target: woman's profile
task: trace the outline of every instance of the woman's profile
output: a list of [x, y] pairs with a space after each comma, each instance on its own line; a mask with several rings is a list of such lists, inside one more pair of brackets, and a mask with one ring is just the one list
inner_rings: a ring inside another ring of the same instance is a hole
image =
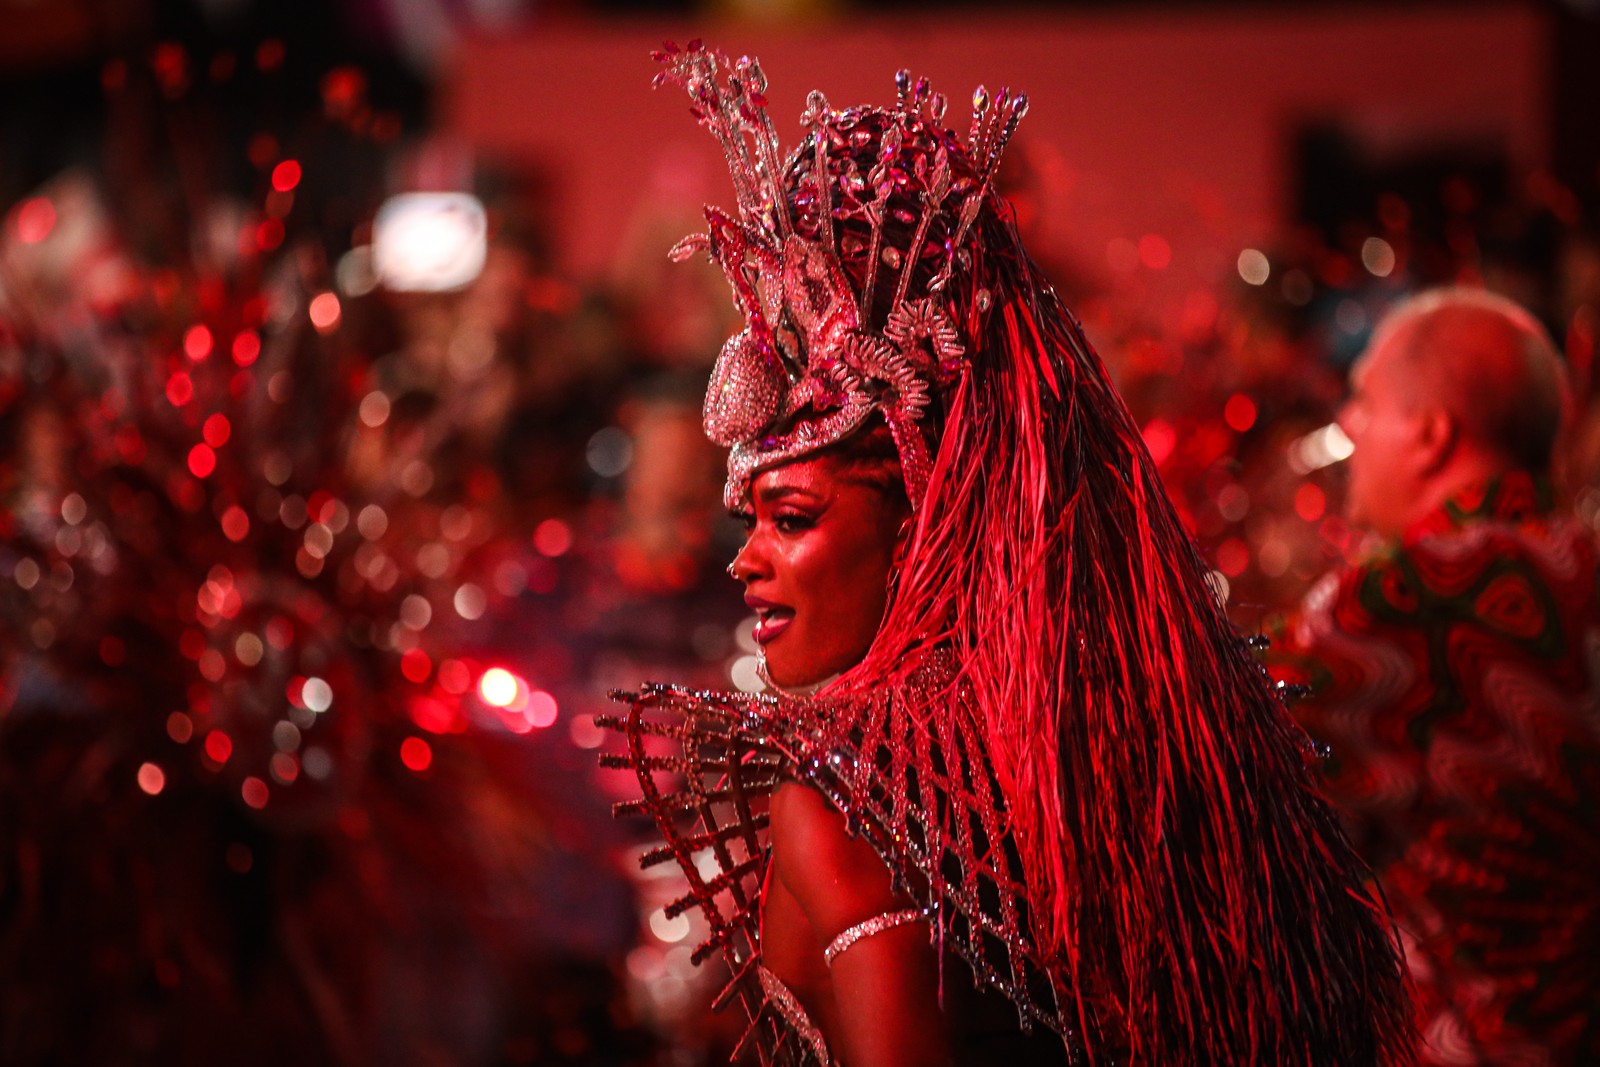
[[612, 723], [627, 746], [608, 761], [634, 770], [665, 841], [645, 861], [679, 863], [690, 885], [678, 908], [700, 910], [709, 933], [696, 958], [720, 952], [733, 973], [723, 1001], [742, 1003], [759, 1061], [874, 1066], [941, 1063], [1366, 1064], [1410, 1061], [1412, 1041], [1398, 949], [1361, 866], [1311, 782], [1308, 748], [1245, 642], [1227, 622], [1132, 422], [1079, 329], [1025, 253], [991, 178], [1027, 103], [1019, 94], [978, 92], [966, 138], [944, 127], [945, 100], [902, 72], [894, 106], [837, 110], [812, 93], [803, 143], [785, 160], [765, 108], [763, 72], [695, 45], [660, 53], [663, 81], [682, 86], [728, 156], [739, 203], [677, 251], [706, 253], [726, 271], [747, 326], [722, 349], [705, 403], [706, 432], [730, 452], [725, 501], [749, 533], [729, 572], [744, 585], [773, 696], [646, 687]]

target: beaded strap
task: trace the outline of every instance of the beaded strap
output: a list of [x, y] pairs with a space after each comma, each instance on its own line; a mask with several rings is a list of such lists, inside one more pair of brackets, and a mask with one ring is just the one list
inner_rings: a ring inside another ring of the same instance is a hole
[[758, 978], [770, 1004], [775, 1007], [809, 1049], [820, 1067], [833, 1067], [833, 1063], [824, 1037], [793, 993], [784, 982], [764, 966], [757, 964], [756, 969]]
[[926, 914], [921, 909], [907, 909], [902, 911], [880, 914], [847, 928], [829, 943], [824, 950], [825, 960], [830, 967], [837, 957], [861, 940], [907, 923], [925, 920]]

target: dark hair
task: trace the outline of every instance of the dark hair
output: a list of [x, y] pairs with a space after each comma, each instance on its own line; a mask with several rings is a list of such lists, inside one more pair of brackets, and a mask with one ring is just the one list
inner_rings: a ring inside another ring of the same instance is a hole
[[876, 488], [891, 498], [897, 498], [909, 506], [899, 451], [892, 432], [881, 416], [874, 414], [863, 427], [841, 440], [814, 453], [814, 457], [834, 460], [842, 478]]

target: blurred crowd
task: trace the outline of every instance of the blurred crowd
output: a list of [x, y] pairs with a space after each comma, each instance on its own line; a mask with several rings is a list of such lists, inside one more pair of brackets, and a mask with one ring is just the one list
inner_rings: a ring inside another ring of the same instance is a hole
[[[711, 359], [738, 321], [711, 267], [667, 264], [668, 231], [601, 283], [567, 278], [542, 245], [539, 189], [511, 175], [470, 175], [487, 217], [484, 264], [468, 284], [446, 291], [398, 291], [375, 272], [372, 221], [381, 202], [436, 148], [369, 100], [359, 68], [329, 70], [314, 108], [232, 143], [184, 84], [219, 76], [215, 60], [178, 52], [105, 67], [107, 167], [64, 171], [6, 205], [0, 229], [0, 747], [0, 1011], [0, 1058], [7, 1062], [718, 1063], [726, 1037], [703, 1021], [708, 982], [688, 964], [697, 931], [661, 910], [672, 894], [633, 863], [642, 830], [608, 817], [628, 786], [595, 766], [607, 691], [661, 678], [708, 687], [758, 687], [743, 603], [723, 572], [740, 534], [720, 510], [721, 458], [699, 434], [699, 405]], [[1115, 376], [1240, 628], [1263, 631], [1323, 573], [1357, 556], [1363, 538], [1343, 519], [1342, 436], [1331, 431], [1351, 365], [1388, 307], [1436, 283], [1480, 285], [1515, 298], [1545, 323], [1572, 372], [1576, 417], [1559, 446], [1559, 495], [1591, 528], [1600, 523], [1600, 412], [1592, 368], [1600, 308], [1600, 229], [1591, 205], [1543, 174], [1444, 174], [1402, 190], [1380, 188], [1345, 216], [1301, 223], [1258, 248], [1226, 247], [1227, 281], [1190, 296], [1177, 330], [1146, 314], [1139, 280], [1160, 258], [1111, 247], [1104, 263], [1060, 262], [1053, 275]], [[239, 58], [236, 78], [268, 76], [271, 50]]]

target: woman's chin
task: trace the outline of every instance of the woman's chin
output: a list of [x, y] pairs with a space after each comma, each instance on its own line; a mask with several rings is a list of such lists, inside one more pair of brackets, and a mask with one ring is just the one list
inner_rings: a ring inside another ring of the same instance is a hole
[[846, 659], [832, 658], [821, 660], [809, 658], [802, 660], [782, 655], [781, 650], [769, 647], [765, 652], [765, 668], [767, 680], [778, 689], [789, 691], [807, 690], [832, 680], [859, 662], [861, 657], [857, 656]]
[[789, 668], [776, 663], [769, 657], [766, 664], [766, 675], [771, 684], [781, 690], [799, 690], [815, 685], [827, 679], [832, 672], [827, 673]]

